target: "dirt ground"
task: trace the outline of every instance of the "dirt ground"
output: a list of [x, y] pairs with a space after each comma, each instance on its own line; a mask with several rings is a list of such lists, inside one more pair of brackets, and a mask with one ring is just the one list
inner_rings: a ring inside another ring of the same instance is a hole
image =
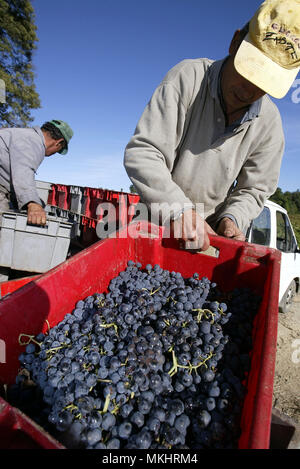
[[300, 294], [298, 294], [295, 299], [290, 312], [286, 314], [279, 313], [277, 347], [275, 372], [273, 396], [273, 407], [289, 417], [298, 424], [300, 424]]

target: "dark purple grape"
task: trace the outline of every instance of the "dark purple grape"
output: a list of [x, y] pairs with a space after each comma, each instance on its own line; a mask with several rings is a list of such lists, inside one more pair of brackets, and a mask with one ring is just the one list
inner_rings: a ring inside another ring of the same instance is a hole
[[42, 405], [32, 397], [35, 392], [26, 388], [26, 379], [19, 374], [16, 385], [21, 392], [10, 392], [14, 398], [31, 403], [39, 419], [45, 414], [47, 425], [52, 425], [60, 433], [71, 448], [106, 449], [147, 449], [236, 447], [239, 435], [239, 422], [245, 390], [242, 382], [250, 366], [252, 320], [259, 304], [252, 293], [241, 289], [233, 292], [229, 302], [225, 301], [214, 283], [196, 273], [185, 279], [179, 272], [170, 272], [157, 264], [147, 264], [143, 271], [141, 264], [130, 260], [124, 270], [110, 282], [107, 293], [97, 293], [77, 302], [72, 314], [68, 313], [63, 320], [38, 339], [40, 346], [29, 344], [20, 358], [21, 365], [26, 368], [40, 393]]

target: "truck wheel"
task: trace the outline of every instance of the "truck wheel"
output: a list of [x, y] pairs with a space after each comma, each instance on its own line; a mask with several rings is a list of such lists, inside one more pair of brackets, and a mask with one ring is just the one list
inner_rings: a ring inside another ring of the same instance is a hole
[[279, 307], [279, 311], [283, 313], [287, 313], [289, 311], [292, 304], [294, 298], [296, 294], [296, 283], [293, 279], [286, 291], [282, 299], [282, 301]]

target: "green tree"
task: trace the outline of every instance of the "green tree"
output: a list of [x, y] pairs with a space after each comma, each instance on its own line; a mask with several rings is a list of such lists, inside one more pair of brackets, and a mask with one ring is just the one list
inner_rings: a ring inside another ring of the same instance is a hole
[[0, 105], [0, 126], [27, 126], [33, 119], [30, 114], [32, 109], [36, 109], [40, 107], [40, 100], [33, 81], [34, 77], [32, 62], [32, 56], [33, 52], [36, 48], [37, 41], [34, 10], [29, 0], [0, 0], [0, 78], [5, 85], [5, 103], [2, 98]]
[[300, 214], [300, 193], [299, 188], [298, 190], [292, 193], [293, 201], [295, 204], [297, 208], [297, 212], [299, 212]]
[[281, 188], [277, 188], [276, 192], [270, 197], [270, 200], [280, 205], [288, 211], [289, 215], [294, 214], [296, 214], [295, 215], [300, 213], [300, 191], [298, 190], [294, 192], [286, 191], [287, 192], [282, 192]]
[[278, 187], [276, 190], [276, 191], [270, 198], [270, 200], [282, 206], [284, 206], [285, 201], [284, 194], [281, 189], [281, 188]]
[[137, 192], [135, 187], [132, 183], [129, 188], [131, 194], [132, 193], [137, 193]]

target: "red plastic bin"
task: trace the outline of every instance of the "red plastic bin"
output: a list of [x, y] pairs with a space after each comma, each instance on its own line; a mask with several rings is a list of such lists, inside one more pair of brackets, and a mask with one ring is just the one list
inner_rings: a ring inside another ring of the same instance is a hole
[[81, 229], [80, 240], [82, 244], [86, 247], [90, 246], [100, 240], [97, 235], [96, 227], [97, 229], [97, 221], [93, 219], [89, 218], [85, 216], [81, 216], [80, 223]]
[[89, 246], [99, 240], [96, 229], [98, 221], [103, 225], [107, 224], [116, 230], [126, 226], [131, 220], [128, 215], [128, 204], [127, 193], [106, 190], [86, 187], [84, 192], [86, 196], [86, 201], [84, 214], [81, 218], [80, 223], [82, 227], [82, 232], [81, 241], [84, 246]]
[[54, 205], [62, 209], [68, 210], [69, 208], [69, 196], [70, 186], [63, 185], [59, 184], [52, 184], [55, 188], [55, 203]]
[[56, 203], [56, 188], [55, 184], [51, 184], [51, 188], [49, 192], [47, 204], [50, 205], [55, 205]]
[[9, 405], [5, 400], [0, 397], [0, 449], [61, 449], [65, 448], [55, 439], [23, 413], [19, 410]]
[[1, 282], [0, 285], [0, 299], [4, 297], [6, 295], [12, 293], [23, 286], [35, 279], [39, 277], [39, 275], [33, 275], [35, 276], [30, 276], [17, 279], [11, 280], [5, 282]]
[[[0, 301], [0, 337], [6, 345], [7, 362], [0, 364], [0, 383], [14, 383], [18, 368], [18, 357], [23, 348], [18, 344], [18, 337], [22, 333], [35, 335], [48, 329], [47, 320], [52, 327], [63, 319], [65, 315], [73, 310], [77, 301], [97, 292], [107, 291], [110, 280], [126, 267], [128, 260], [139, 261], [144, 268], [147, 263], [158, 264], [165, 269], [179, 271], [185, 278], [196, 272], [210, 279], [226, 292], [235, 288], [248, 287], [255, 293], [262, 296], [262, 302], [253, 327], [253, 346], [250, 371], [247, 378], [247, 392], [244, 403], [241, 421], [241, 435], [238, 448], [251, 449], [268, 449], [270, 436], [273, 386], [277, 341], [278, 297], [281, 253], [276, 250], [257, 245], [234, 241], [219, 237], [211, 237], [211, 244], [219, 250], [219, 257], [179, 250], [176, 240], [163, 239], [163, 229], [156, 227], [153, 232], [153, 226], [145, 222], [138, 222], [130, 225], [136, 229], [135, 236], [130, 237], [126, 236], [126, 229], [120, 231], [117, 238], [110, 238], [96, 243]], [[46, 449], [48, 443], [43, 443]]]
[[90, 218], [97, 219], [97, 208], [100, 203], [107, 201], [106, 197], [108, 192], [106, 189], [87, 187], [83, 187], [83, 201], [81, 209], [81, 214], [85, 216]]

